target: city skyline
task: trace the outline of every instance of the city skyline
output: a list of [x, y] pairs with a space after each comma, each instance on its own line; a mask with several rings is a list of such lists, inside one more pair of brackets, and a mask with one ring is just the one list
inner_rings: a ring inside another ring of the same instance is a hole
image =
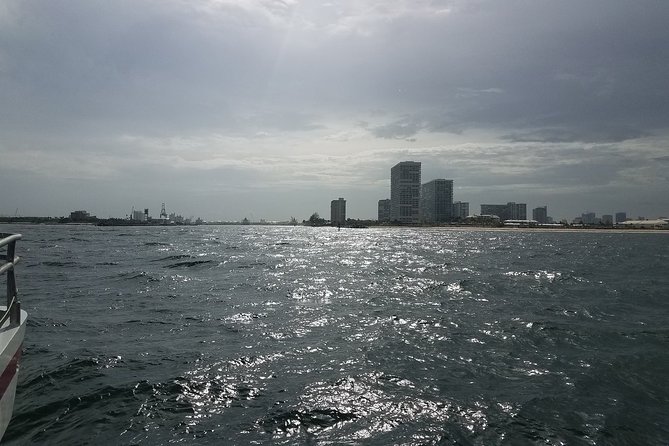
[[[377, 221], [398, 224], [418, 224], [445, 223], [464, 219], [469, 216], [496, 216], [502, 220], [534, 220], [540, 223], [566, 222], [592, 224], [620, 222], [633, 219], [646, 220], [648, 216], [627, 217], [627, 212], [619, 210], [596, 217], [597, 213], [589, 210], [573, 217], [563, 217], [555, 218], [548, 213], [548, 204], [531, 209], [531, 218], [529, 218], [527, 203], [508, 202], [504, 204], [480, 204], [480, 213], [469, 212], [470, 203], [463, 200], [454, 200], [454, 180], [439, 178], [423, 181], [422, 172], [422, 163], [418, 161], [400, 161], [390, 169], [390, 198], [377, 200]], [[346, 212], [346, 199], [340, 197], [330, 202], [330, 219], [325, 221], [335, 225], [344, 225], [348, 219], [359, 220], [374, 220], [374, 217], [349, 217]], [[123, 216], [107, 216], [111, 218], [144, 221], [155, 218], [148, 208], [137, 209], [133, 206], [131, 212]], [[252, 212], [250, 221], [248, 216], [239, 219], [217, 220], [210, 221], [245, 222], [292, 222], [298, 220], [293, 216], [283, 219], [269, 219], [262, 217], [255, 219]], [[97, 218], [86, 210], [70, 211], [70, 219]], [[196, 219], [171, 213], [168, 220], [190, 221]], [[160, 218], [168, 218], [164, 201], [161, 205]], [[63, 215], [58, 216], [31, 215], [32, 217], [67, 218]], [[649, 218], [666, 218], [660, 214]], [[317, 210], [311, 216], [322, 214]], [[0, 217], [12, 217], [1, 213]], [[197, 221], [208, 221], [202, 219], [197, 216]]]
[[[572, 223], [586, 216], [593, 219], [598, 219], [602, 217], [609, 217], [616, 223], [628, 220], [666, 218], [662, 215], [644, 215], [640, 216], [630, 215], [624, 211], [620, 211], [605, 213], [599, 213], [587, 210], [573, 216], [555, 217], [549, 214], [539, 214], [543, 217], [535, 217], [536, 212], [542, 210], [546, 212], [548, 205], [531, 208], [532, 219], [542, 223], [548, 218], [557, 223], [564, 221]], [[119, 215], [108, 215], [104, 217], [100, 217], [84, 209], [75, 210], [52, 215], [41, 215], [35, 214], [31, 215], [0, 213], [1, 218], [61, 218], [66, 219], [68, 214], [72, 216], [78, 214], [93, 218], [106, 219], [121, 219], [143, 221], [149, 219], [158, 220], [162, 218], [152, 213], [150, 208], [138, 209], [133, 208], [130, 213]], [[240, 222], [244, 220], [254, 222], [289, 222], [294, 219], [299, 220], [296, 216], [280, 219], [270, 219], [260, 216], [249, 215], [228, 219], [217, 219], [207, 220], [195, 215], [185, 216], [172, 211], [168, 216], [167, 220], [174, 221], [191, 221], [199, 220], [217, 222]], [[375, 217], [346, 216], [346, 200], [341, 198], [331, 201], [329, 215], [332, 216], [333, 203], [343, 200], [344, 206], [344, 221], [348, 219], [357, 220], [376, 220], [390, 222], [390, 199], [378, 199]], [[459, 213], [455, 210], [470, 210], [470, 202], [457, 200], [453, 202], [452, 209], [453, 217], [462, 219], [468, 216], [491, 214], [490, 212], [465, 212]], [[381, 202], [386, 202], [388, 216], [380, 219], [379, 208]], [[496, 206], [505, 207], [511, 203], [496, 205], [482, 204], [479, 206]], [[312, 214], [328, 215], [317, 210], [308, 212]], [[420, 221], [417, 223], [439, 223], [435, 221]], [[516, 203], [519, 205], [528, 206], [524, 203]], [[149, 209], [148, 215], [144, 212]], [[298, 216], [302, 218], [307, 214]], [[523, 220], [526, 218], [517, 218]]]
[[553, 218], [571, 218], [589, 210], [605, 215], [624, 210], [630, 217], [669, 215], [669, 28], [669, 3], [646, 0], [636, 2], [568, 1], [363, 0], [334, 2], [288, 0], [117, 2], [4, 0], [0, 9], [0, 183], [0, 215], [64, 215], [81, 208], [101, 217], [126, 215], [132, 205], [157, 212], [162, 202], [185, 215], [198, 215], [208, 220], [279, 219], [329, 213], [328, 204], [335, 197], [348, 197], [347, 214], [355, 218], [376, 218], [378, 198], [386, 197], [390, 184], [386, 168], [409, 158], [423, 161], [423, 178], [452, 178], [456, 199], [469, 202], [473, 212], [483, 203], [523, 202], [530, 208], [547, 205]]
[[[450, 179], [437, 178], [423, 182], [422, 173], [422, 163], [418, 161], [400, 161], [390, 169], [390, 198], [377, 200], [377, 221], [381, 223], [402, 224], [435, 224], [461, 221], [467, 217], [486, 216], [494, 216], [502, 221], [509, 220], [518, 221], [533, 220], [541, 224], [550, 223], [606, 224], [620, 223], [628, 220], [626, 211], [617, 211], [613, 213], [596, 217], [596, 213], [588, 210], [572, 218], [563, 217], [555, 219], [548, 213], [548, 205], [539, 206], [531, 209], [531, 218], [528, 217], [527, 203], [508, 202], [504, 204], [480, 204], [480, 214], [470, 213], [470, 202], [455, 200], [453, 195], [454, 181]], [[373, 220], [373, 218], [347, 217], [346, 210], [346, 201], [342, 196], [330, 202], [330, 220], [320, 219], [333, 225], [344, 226], [348, 219], [357, 220]], [[147, 221], [153, 218], [149, 208], [135, 210], [133, 205], [131, 213], [124, 218], [136, 221]], [[252, 213], [250, 221], [247, 215], [241, 219], [226, 220], [230, 222], [294, 222], [298, 220], [292, 215], [290, 219], [276, 220], [261, 218], [254, 220]], [[70, 213], [70, 219], [77, 220], [96, 219], [88, 211], [78, 210]], [[188, 218], [172, 213], [168, 220], [181, 222], [195, 220], [195, 216]], [[161, 205], [160, 219], [168, 218], [164, 201]], [[314, 211], [310, 218], [320, 215], [320, 211]], [[647, 216], [637, 216], [641, 220], [645, 220]], [[207, 221], [198, 217], [197, 221]], [[651, 218], [662, 218], [655, 216]]]

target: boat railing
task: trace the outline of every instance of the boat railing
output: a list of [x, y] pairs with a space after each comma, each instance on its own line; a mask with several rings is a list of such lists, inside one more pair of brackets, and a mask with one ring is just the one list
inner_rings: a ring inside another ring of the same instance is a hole
[[18, 299], [15, 272], [14, 268], [19, 259], [15, 254], [16, 250], [16, 242], [23, 237], [19, 234], [6, 234], [0, 233], [0, 248], [6, 247], [6, 251], [5, 255], [0, 254], [0, 276], [6, 273], [6, 299], [7, 297], [6, 309], [0, 315], [0, 327], [3, 327], [9, 318], [10, 326], [20, 325], [20, 303]]

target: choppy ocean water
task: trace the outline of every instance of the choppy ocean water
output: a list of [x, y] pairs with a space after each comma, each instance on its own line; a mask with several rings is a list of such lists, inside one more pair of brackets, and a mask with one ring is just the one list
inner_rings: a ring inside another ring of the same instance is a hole
[[3, 441], [7, 444], [205, 444], [416, 445], [477, 444], [669, 444], [669, 234], [638, 233], [553, 232], [417, 229], [351, 229], [239, 226], [165, 228], [3, 225], [0, 230], [25, 234], [19, 245], [18, 281], [23, 308], [30, 313], [13, 419]]

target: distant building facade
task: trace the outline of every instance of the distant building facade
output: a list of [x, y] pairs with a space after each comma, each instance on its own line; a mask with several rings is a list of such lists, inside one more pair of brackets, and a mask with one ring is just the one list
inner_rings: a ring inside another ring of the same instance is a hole
[[453, 203], [452, 210], [452, 218], [458, 220], [462, 220], [466, 219], [469, 215], [469, 202], [457, 201]]
[[133, 210], [131, 216], [131, 220], [136, 221], [143, 222], [147, 221], [147, 213], [143, 212], [140, 210]]
[[420, 219], [420, 202], [421, 180], [421, 162], [405, 161], [397, 164], [391, 168], [391, 221], [395, 221], [401, 223], [419, 223]]
[[532, 219], [536, 221], [540, 224], [544, 224], [548, 223], [547, 205], [542, 207], [538, 207], [533, 209], [532, 214]]
[[604, 225], [608, 226], [612, 226], [613, 224], [613, 215], [606, 214], [601, 216], [601, 223]]
[[97, 219], [96, 218], [95, 216], [90, 215], [90, 213], [84, 210], [78, 210], [70, 213], [70, 220], [74, 222], [85, 222], [93, 220]]
[[527, 205], [524, 203], [517, 203], [511, 202], [507, 204], [507, 205], [511, 214], [511, 219], [522, 220], [527, 220]]
[[343, 226], [346, 222], [346, 200], [343, 198], [339, 198], [336, 200], [331, 200], [331, 216], [330, 220], [332, 226]]
[[421, 188], [420, 203], [420, 213], [421, 221], [427, 223], [440, 223], [452, 221], [453, 191], [453, 180], [441, 179], [436, 179], [423, 184]]
[[189, 219], [185, 218], [181, 215], [179, 215], [175, 213], [170, 213], [168, 219], [169, 221], [174, 223], [179, 224], [189, 223], [191, 221]]
[[527, 207], [525, 203], [508, 202], [507, 204], [481, 204], [481, 215], [496, 215], [502, 220], [527, 220]]
[[378, 222], [389, 222], [391, 217], [391, 199], [383, 199], [378, 201]]
[[507, 212], [507, 205], [495, 204], [481, 204], [480, 207], [481, 208], [480, 215], [488, 215], [492, 216], [493, 215], [497, 216], [502, 220], [506, 219], [505, 216]]
[[595, 225], [597, 222], [597, 218], [595, 213], [593, 212], [586, 212], [581, 215], [581, 220], [582, 224], [587, 225]]
[[653, 220], [627, 220], [620, 225], [625, 228], [646, 229], [669, 229], [669, 219], [657, 219]]
[[627, 219], [626, 212], [617, 212], [615, 215], [615, 223], [617, 224], [625, 222]]

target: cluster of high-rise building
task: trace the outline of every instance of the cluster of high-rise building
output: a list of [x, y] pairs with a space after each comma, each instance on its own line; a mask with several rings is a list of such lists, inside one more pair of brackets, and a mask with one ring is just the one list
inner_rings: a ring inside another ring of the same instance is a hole
[[[378, 201], [378, 221], [383, 222], [393, 222], [407, 224], [427, 223], [428, 224], [461, 221], [471, 216], [469, 202], [459, 201], [453, 201], [454, 182], [450, 179], [434, 179], [425, 183], [421, 183], [421, 163], [414, 161], [405, 161], [397, 164], [391, 168], [391, 199], [383, 199]], [[481, 216], [489, 216], [502, 221], [511, 220], [522, 221], [527, 219], [527, 205], [523, 203], [509, 202], [505, 204], [481, 204]], [[532, 218], [538, 223], [549, 223], [553, 221], [547, 214], [547, 206], [532, 209]]]
[[447, 179], [435, 179], [422, 184], [421, 179], [421, 162], [411, 161], [405, 161], [397, 164], [391, 168], [391, 182], [390, 199], [383, 199], [378, 201], [378, 221], [383, 222], [395, 222], [405, 224], [430, 223], [437, 223], [448, 222], [466, 217], [469, 213], [469, 202], [453, 201], [453, 180]]
[[[619, 212], [615, 213], [615, 217], [613, 214], [605, 214], [600, 217], [597, 217], [596, 213], [588, 211], [589, 212], [582, 213], [580, 217], [573, 218], [572, 224], [580, 224], [588, 226], [597, 226], [601, 225], [606, 226], [611, 226], [614, 224], [618, 225], [627, 221], [627, 216], [626, 212]], [[643, 218], [639, 218], [640, 220]]]
[[[469, 202], [454, 201], [454, 180], [441, 178], [422, 183], [421, 161], [402, 161], [391, 167], [390, 198], [378, 200], [378, 221], [401, 224], [430, 224], [456, 222], [467, 219], [504, 222], [508, 225], [524, 225], [531, 224], [550, 225], [555, 222], [548, 214], [547, 206], [540, 206], [532, 209], [531, 220], [528, 220], [527, 203], [508, 202], [504, 204], [480, 204], [480, 215], [471, 216]], [[339, 226], [346, 224], [346, 200], [340, 198], [331, 202], [331, 224]], [[614, 215], [604, 215], [597, 219], [594, 213], [586, 213], [574, 222], [589, 225], [613, 225]], [[626, 221], [626, 213], [615, 213], [615, 224]]]

